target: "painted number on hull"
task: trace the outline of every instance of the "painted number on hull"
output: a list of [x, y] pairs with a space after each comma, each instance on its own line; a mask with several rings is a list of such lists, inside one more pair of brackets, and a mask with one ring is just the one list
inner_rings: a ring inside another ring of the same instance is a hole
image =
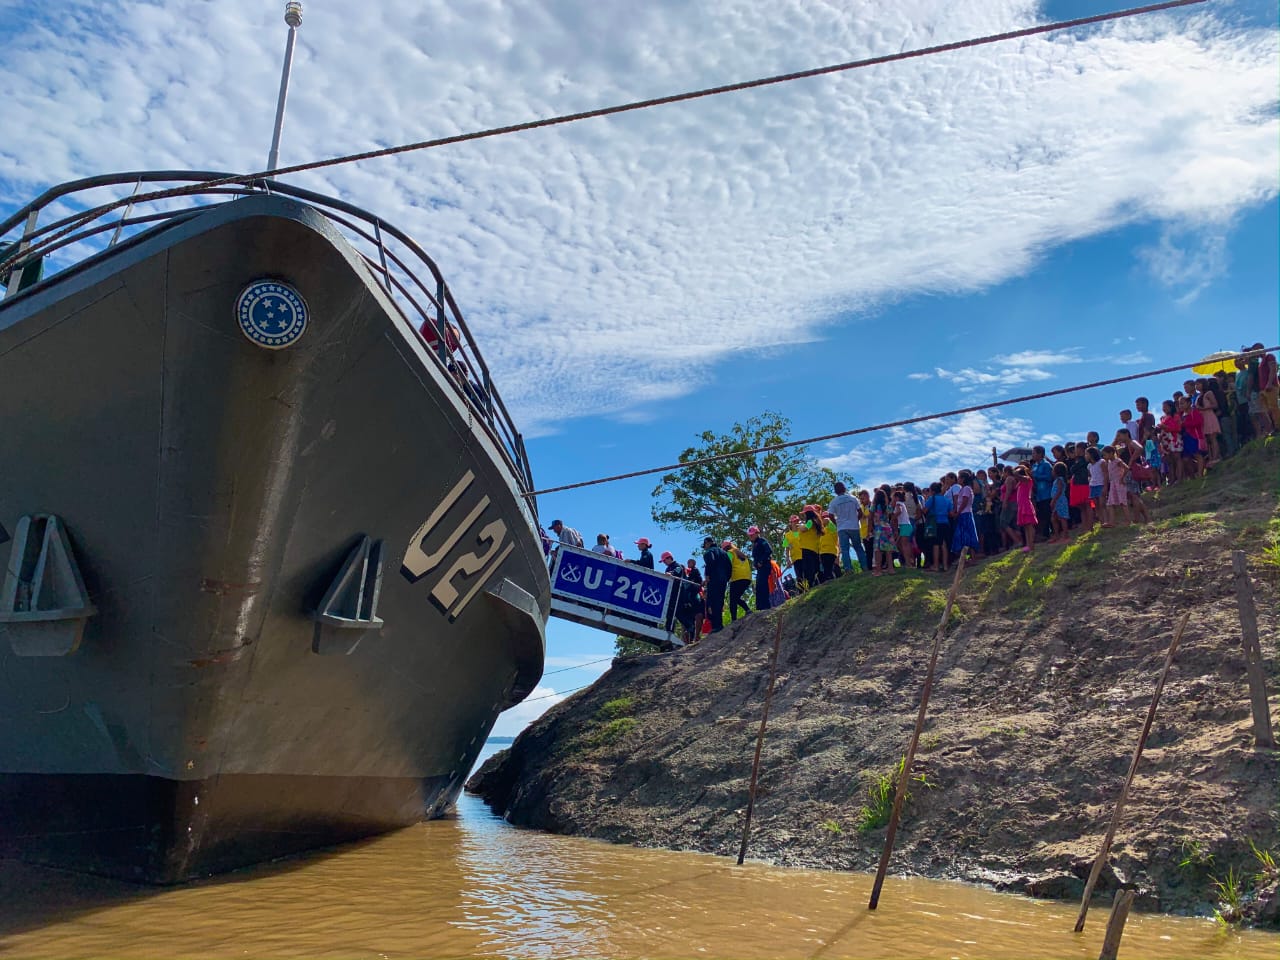
[[[459, 616], [494, 571], [514, 549], [514, 543], [507, 542], [507, 526], [501, 518], [490, 520], [467, 539], [463, 540], [476, 526], [491, 503], [487, 495], [483, 496], [452, 526], [444, 526], [445, 520], [475, 481], [474, 473], [468, 470], [413, 535], [405, 552], [401, 573], [413, 584], [442, 567], [445, 572], [436, 578], [430, 593], [430, 599], [451, 622]], [[425, 548], [428, 540], [434, 540], [437, 528], [449, 531], [429, 555]], [[445, 564], [461, 541], [463, 548], [473, 548]]]

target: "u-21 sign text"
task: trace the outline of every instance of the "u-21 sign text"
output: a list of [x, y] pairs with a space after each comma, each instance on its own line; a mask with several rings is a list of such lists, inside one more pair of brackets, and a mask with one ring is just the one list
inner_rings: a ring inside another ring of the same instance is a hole
[[558, 549], [552, 571], [552, 593], [560, 598], [610, 610], [646, 620], [660, 626], [665, 625], [665, 615], [674, 580], [668, 576], [600, 554], [561, 545]]

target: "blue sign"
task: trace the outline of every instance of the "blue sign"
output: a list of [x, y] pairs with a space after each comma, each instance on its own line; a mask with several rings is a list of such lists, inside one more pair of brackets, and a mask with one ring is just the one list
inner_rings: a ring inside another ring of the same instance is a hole
[[240, 328], [248, 339], [261, 347], [274, 350], [286, 348], [299, 340], [305, 331], [308, 320], [307, 307], [299, 293], [289, 285], [274, 281], [261, 280], [250, 284], [241, 294], [237, 301], [236, 310]]
[[667, 604], [675, 581], [671, 577], [606, 556], [561, 545], [558, 551], [552, 573], [552, 594], [561, 598], [642, 618], [661, 625], [665, 624]]

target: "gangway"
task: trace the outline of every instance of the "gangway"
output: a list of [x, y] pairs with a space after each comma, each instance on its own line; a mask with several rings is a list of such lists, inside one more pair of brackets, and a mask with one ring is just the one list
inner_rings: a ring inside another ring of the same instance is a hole
[[681, 582], [666, 574], [595, 552], [560, 544], [551, 562], [551, 615], [556, 617], [663, 647], [684, 645], [673, 630]]

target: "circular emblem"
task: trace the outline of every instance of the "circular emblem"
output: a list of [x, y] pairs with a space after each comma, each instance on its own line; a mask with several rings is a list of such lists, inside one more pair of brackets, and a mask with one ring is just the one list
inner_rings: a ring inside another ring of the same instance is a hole
[[236, 307], [238, 322], [243, 333], [251, 342], [268, 349], [283, 349], [298, 341], [305, 331], [308, 319], [307, 305], [295, 289], [285, 283], [264, 280], [251, 283], [239, 296]]

